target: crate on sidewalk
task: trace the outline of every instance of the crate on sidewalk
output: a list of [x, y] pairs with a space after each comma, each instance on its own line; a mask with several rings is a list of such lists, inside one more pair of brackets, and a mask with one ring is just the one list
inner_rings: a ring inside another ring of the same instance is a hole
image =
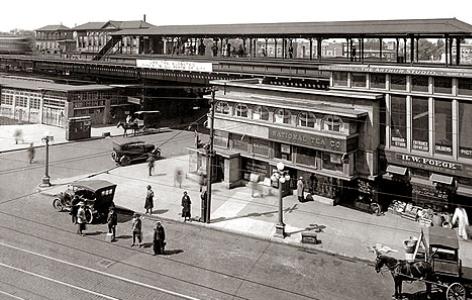
[[317, 233], [313, 231], [304, 231], [301, 233], [302, 239], [302, 243], [314, 244], [318, 244], [319, 242], [319, 240], [317, 238]]
[[113, 234], [111, 233], [107, 233], [105, 239], [106, 242], [112, 242], [113, 240]]

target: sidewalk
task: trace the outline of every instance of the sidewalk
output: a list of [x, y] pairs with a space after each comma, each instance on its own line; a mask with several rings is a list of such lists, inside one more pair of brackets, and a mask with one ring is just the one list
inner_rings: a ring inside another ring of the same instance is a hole
[[[0, 152], [27, 149], [31, 142], [36, 147], [45, 145], [40, 139], [47, 134], [53, 136], [55, 140], [50, 143], [53, 144], [58, 144], [70, 142], [65, 139], [65, 129], [60, 127], [53, 126], [42, 124], [23, 124], [19, 125], [0, 125]], [[102, 137], [104, 132], [110, 132], [111, 136], [122, 135], [124, 130], [115, 126], [106, 126], [108, 127], [91, 128], [91, 137], [94, 138]], [[16, 129], [21, 129], [23, 140], [17, 145], [13, 136]]]
[[[190, 224], [201, 226], [207, 226], [211, 228], [312, 249], [317, 249], [334, 254], [369, 261], [375, 260], [375, 255], [367, 249], [379, 243], [399, 251], [388, 254], [400, 258], [404, 258], [402, 241], [413, 235], [418, 236], [421, 229], [420, 224], [388, 213], [382, 216], [377, 216], [340, 206], [332, 206], [318, 202], [299, 203], [296, 196], [284, 196], [284, 219], [288, 236], [284, 239], [274, 237], [278, 213], [278, 197], [270, 196], [252, 198], [250, 188], [242, 187], [229, 190], [217, 182], [213, 187], [211, 224], [203, 224], [195, 221]], [[174, 172], [177, 167], [187, 171], [188, 165], [188, 156], [181, 156], [157, 161], [154, 175], [149, 177], [146, 163], [117, 168], [90, 178], [106, 180], [117, 184], [115, 196], [115, 204], [138, 212], [144, 212], [144, 201], [147, 185], [151, 185], [156, 195], [154, 203], [154, 216], [166, 219], [181, 220], [181, 198], [184, 191], [188, 191], [192, 201], [192, 216], [197, 220], [200, 214], [199, 184], [189, 180], [184, 180], [182, 188], [174, 187]], [[317, 235], [321, 243], [314, 245], [301, 243], [301, 232], [316, 224], [325, 229]], [[472, 268], [472, 242], [461, 242], [463, 265]], [[54, 195], [64, 190], [66, 186], [56, 186], [42, 192], [43, 194]], [[80, 178], [70, 178], [54, 184], [71, 182]]]

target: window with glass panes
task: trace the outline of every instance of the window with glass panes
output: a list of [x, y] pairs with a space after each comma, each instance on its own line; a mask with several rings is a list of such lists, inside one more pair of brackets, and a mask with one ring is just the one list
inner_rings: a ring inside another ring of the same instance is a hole
[[303, 112], [298, 115], [298, 125], [302, 127], [307, 127], [314, 128], [315, 126], [316, 118], [314, 113], [308, 112]]
[[429, 102], [427, 98], [412, 97], [412, 149], [422, 151], [429, 151]]
[[324, 127], [323, 125], [324, 130], [339, 132], [341, 128], [342, 122], [341, 118], [333, 115], [329, 115], [325, 117], [323, 121]]
[[459, 105], [459, 156], [461, 157], [468, 158], [472, 159], [472, 103], [466, 102], [460, 102]]
[[289, 111], [285, 109], [279, 109], [275, 112], [274, 117], [274, 121], [275, 123], [288, 124], [290, 123], [290, 117], [291, 115]]
[[340, 154], [328, 153], [324, 152], [322, 155], [322, 168], [327, 170], [334, 171], [342, 172], [343, 170], [343, 166], [342, 157]]
[[404, 75], [397, 75], [393, 74], [391, 75], [390, 76], [390, 89], [393, 90], [405, 91], [406, 89], [406, 76]]
[[429, 82], [429, 80], [427, 76], [411, 76], [411, 90], [414, 92], [428, 92]]
[[472, 95], [472, 79], [470, 78], [459, 78], [458, 81], [458, 93], [461, 95]]
[[433, 83], [433, 92], [436, 93], [447, 94], [451, 94], [452, 92], [452, 78], [446, 77], [435, 77]]
[[248, 117], [248, 109], [247, 105], [242, 104], [238, 104], [235, 109], [235, 115], [241, 117]]
[[229, 114], [230, 110], [229, 104], [226, 102], [221, 101], [217, 103], [215, 112], [218, 113], [225, 114]]
[[452, 154], [452, 102], [449, 100], [435, 100], [435, 104], [434, 107], [435, 111], [434, 115], [435, 123], [435, 152], [438, 153], [450, 155]]
[[391, 146], [397, 147], [406, 148], [407, 126], [406, 115], [407, 111], [406, 106], [406, 96], [399, 96], [391, 95], [391, 109], [390, 107], [391, 114]]
[[256, 120], [269, 120], [269, 111], [266, 107], [258, 106], [260, 107], [256, 107], [253, 111], [252, 118]]
[[357, 73], [353, 72], [352, 74], [351, 72], [351, 86], [354, 87], [366, 87], [366, 73]]
[[370, 74], [370, 87], [372, 88], [381, 89], [385, 89], [386, 87], [386, 75], [384, 74], [377, 74], [374, 73]]
[[348, 76], [346, 72], [333, 72], [332, 79], [333, 77], [333, 85], [336, 86], [347, 86], [348, 78]]
[[316, 164], [316, 155], [317, 151], [316, 150], [300, 147], [296, 147], [296, 155], [295, 160], [297, 164], [302, 164], [310, 167], [315, 168]]

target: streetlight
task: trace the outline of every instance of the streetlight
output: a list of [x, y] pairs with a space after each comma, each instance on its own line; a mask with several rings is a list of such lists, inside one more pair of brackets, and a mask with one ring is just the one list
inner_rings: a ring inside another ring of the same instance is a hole
[[51, 186], [49, 174], [48, 175], [49, 167], [49, 142], [54, 140], [54, 137], [48, 133], [47, 131], [42, 139], [42, 140], [45, 144], [45, 174], [43, 178], [42, 179], [42, 183], [39, 185], [42, 187], [47, 187]]
[[290, 178], [289, 174], [285, 171], [284, 172], [285, 165], [281, 162], [280, 161], [277, 165], [277, 170], [273, 173], [271, 177], [272, 181], [278, 181], [279, 191], [279, 201], [278, 218], [278, 222], [276, 225], [276, 231], [274, 236], [276, 237], [285, 238], [286, 234], [285, 233], [285, 225], [283, 221], [283, 196], [282, 194], [283, 190], [282, 185], [286, 182], [290, 180]]

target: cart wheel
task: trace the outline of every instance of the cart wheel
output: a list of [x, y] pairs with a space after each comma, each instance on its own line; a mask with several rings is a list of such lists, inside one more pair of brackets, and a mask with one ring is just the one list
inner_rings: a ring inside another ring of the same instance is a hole
[[466, 291], [463, 285], [459, 283], [455, 282], [451, 284], [450, 284], [447, 289], [446, 292], [446, 299], [449, 300], [465, 300], [466, 298]]
[[129, 165], [131, 161], [129, 157], [125, 155], [121, 157], [119, 161], [120, 161], [120, 165], [123, 166]]
[[370, 206], [372, 211], [375, 215], [380, 216], [381, 214], [381, 209], [379, 204], [377, 203], [372, 203]]
[[89, 225], [90, 224], [92, 223], [94, 218], [93, 219], [93, 214], [91, 210], [88, 208], [85, 209], [85, 215], [86, 221]]
[[62, 203], [60, 199], [56, 198], [57, 199], [54, 199], [52, 204], [54, 208], [55, 209], [60, 212], [63, 211], [64, 208]]

